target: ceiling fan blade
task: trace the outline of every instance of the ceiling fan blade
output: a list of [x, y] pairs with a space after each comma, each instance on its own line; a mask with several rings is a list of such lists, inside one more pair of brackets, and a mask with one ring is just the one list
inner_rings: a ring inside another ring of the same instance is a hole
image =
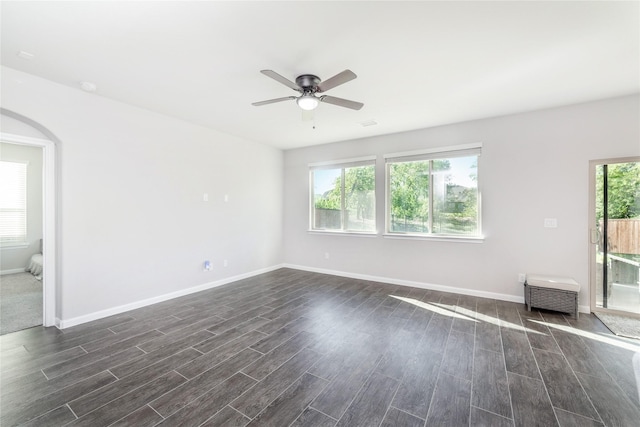
[[323, 102], [343, 107], [349, 108], [355, 110], [360, 110], [365, 104], [358, 102], [344, 99], [325, 95], [319, 98], [321, 102]]
[[297, 98], [294, 96], [288, 96], [290, 97], [285, 97], [268, 100], [257, 102], [252, 103], [253, 106], [260, 106], [289, 100], [293, 100]]
[[319, 84], [317, 92], [324, 92], [337, 86], [343, 84], [356, 78], [358, 76], [350, 70], [347, 69], [340, 73], [334, 76]]
[[270, 70], [261, 70], [261, 73], [277, 81], [286, 86], [299, 92], [303, 91], [302, 90], [297, 84], [282, 76], [274, 71]]

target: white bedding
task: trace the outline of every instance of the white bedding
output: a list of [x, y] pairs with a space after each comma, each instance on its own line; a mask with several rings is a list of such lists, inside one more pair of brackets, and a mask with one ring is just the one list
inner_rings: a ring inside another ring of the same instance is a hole
[[26, 271], [32, 273], [38, 280], [42, 280], [43, 264], [43, 254], [36, 254], [31, 257], [28, 267]]

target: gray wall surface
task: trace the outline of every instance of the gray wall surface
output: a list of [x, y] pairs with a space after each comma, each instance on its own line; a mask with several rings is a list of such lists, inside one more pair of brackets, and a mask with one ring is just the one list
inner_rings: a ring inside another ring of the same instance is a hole
[[[601, 101], [357, 140], [285, 151], [284, 230], [284, 258], [286, 264], [316, 270], [418, 284], [453, 287], [469, 293], [517, 300], [523, 297], [523, 287], [518, 282], [518, 273], [556, 274], [573, 277], [581, 284], [580, 305], [589, 306], [588, 278], [589, 274], [588, 243], [589, 160], [640, 155], [639, 96], [629, 96]], [[481, 243], [391, 238], [384, 236], [385, 174], [383, 154], [471, 143], [483, 143], [479, 169], [479, 185], [482, 201], [482, 227], [485, 240]], [[309, 163], [352, 158], [377, 155], [376, 193], [378, 234], [373, 237], [309, 233]], [[544, 218], [557, 218], [558, 228], [543, 228]]]

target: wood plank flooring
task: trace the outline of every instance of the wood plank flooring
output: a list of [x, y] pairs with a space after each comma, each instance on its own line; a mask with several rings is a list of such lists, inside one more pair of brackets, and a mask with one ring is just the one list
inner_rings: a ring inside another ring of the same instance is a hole
[[526, 312], [525, 305], [287, 269], [282, 269], [227, 285], [61, 331], [54, 328], [34, 328], [0, 337], [1, 384], [0, 426], [321, 426], [535, 426], [640, 426], [640, 408], [631, 360], [640, 342], [614, 337], [596, 317], [582, 314], [578, 320], [547, 311]]

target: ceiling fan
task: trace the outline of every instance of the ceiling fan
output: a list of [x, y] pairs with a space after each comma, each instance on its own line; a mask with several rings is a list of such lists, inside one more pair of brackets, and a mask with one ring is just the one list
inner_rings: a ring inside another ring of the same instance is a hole
[[295, 100], [299, 107], [305, 110], [313, 110], [319, 105], [319, 101], [355, 110], [359, 110], [363, 107], [363, 103], [353, 101], [341, 98], [324, 95], [320, 96], [315, 95], [326, 91], [356, 78], [356, 74], [349, 70], [346, 70], [334, 76], [323, 82], [316, 75], [308, 74], [304, 74], [296, 77], [295, 83], [275, 72], [271, 70], [261, 70], [261, 73], [300, 93], [300, 96], [290, 96], [251, 103], [255, 106], [260, 106], [290, 100]]

